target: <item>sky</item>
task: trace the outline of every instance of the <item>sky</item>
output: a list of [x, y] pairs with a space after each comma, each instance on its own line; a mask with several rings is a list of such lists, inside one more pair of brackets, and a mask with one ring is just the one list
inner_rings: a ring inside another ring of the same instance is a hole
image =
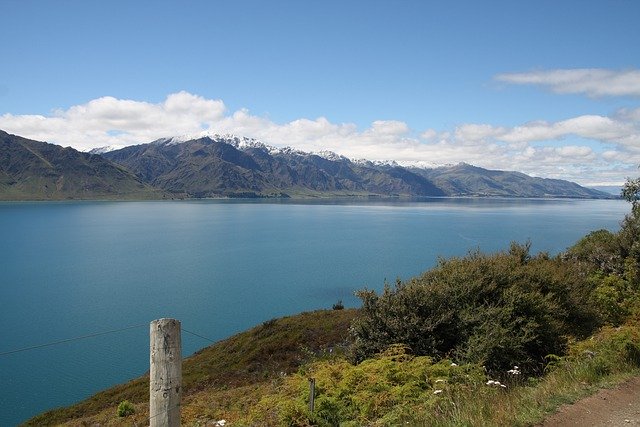
[[162, 137], [207, 133], [247, 136], [271, 145], [316, 152], [327, 150], [352, 158], [442, 165], [463, 162], [491, 169], [514, 170], [541, 177], [567, 179], [583, 185], [620, 185], [640, 172], [640, 0], [437, 1], [421, 0], [174, 1], [0, 0], [0, 129], [13, 134], [83, 150], [106, 146], [117, 147], [146, 143]]

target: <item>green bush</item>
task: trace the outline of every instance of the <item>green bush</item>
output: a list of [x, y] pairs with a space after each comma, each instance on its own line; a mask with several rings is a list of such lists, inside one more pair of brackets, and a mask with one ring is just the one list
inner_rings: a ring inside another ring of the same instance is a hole
[[592, 332], [599, 324], [599, 318], [591, 303], [592, 284], [576, 270], [575, 264], [541, 254], [534, 256], [529, 255], [529, 244], [522, 245], [513, 243], [508, 251], [490, 255], [475, 251], [465, 257], [440, 260], [436, 268], [406, 282], [398, 281], [393, 289], [386, 284], [381, 295], [369, 290], [358, 292], [362, 302], [361, 316], [351, 326], [354, 337], [353, 360], [359, 363], [395, 343], [403, 343], [416, 355], [427, 355], [437, 358], [452, 357], [462, 363], [477, 363], [485, 365], [490, 371], [503, 371], [515, 365], [522, 366], [528, 373], [539, 373], [543, 368], [546, 354], [563, 354], [569, 336], [583, 337]]
[[117, 409], [117, 413], [118, 417], [126, 417], [135, 413], [135, 407], [132, 403], [127, 400], [123, 400], [118, 406]]
[[565, 257], [578, 262], [582, 265], [589, 271], [599, 271], [605, 274], [617, 273], [621, 274], [623, 270], [624, 259], [622, 246], [618, 235], [607, 230], [599, 230], [590, 233], [579, 241], [565, 253]]

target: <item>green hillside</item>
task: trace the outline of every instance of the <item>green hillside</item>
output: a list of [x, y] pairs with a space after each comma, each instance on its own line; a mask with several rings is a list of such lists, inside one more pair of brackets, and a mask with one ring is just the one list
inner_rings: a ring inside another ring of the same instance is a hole
[[70, 147], [64, 148], [56, 145], [31, 140], [0, 131], [0, 200], [56, 200], [79, 199], [153, 199], [162, 198], [164, 193], [149, 186], [121, 167], [112, 163], [100, 156], [80, 152]]
[[[270, 320], [252, 329], [229, 338], [201, 350], [183, 361], [184, 413], [195, 412], [198, 417], [219, 413], [236, 412], [240, 413], [256, 401], [254, 391], [295, 372], [304, 364], [324, 355], [344, 353], [348, 345], [348, 328], [357, 314], [356, 309], [318, 311], [300, 314], [296, 316]], [[28, 421], [25, 425], [38, 426], [65, 423], [72, 425], [82, 425], [82, 419], [104, 419], [113, 422], [123, 421], [121, 425], [131, 425], [132, 419], [124, 420], [112, 419], [118, 404], [124, 400], [132, 401], [139, 409], [135, 419], [144, 424], [148, 405], [149, 381], [148, 374], [124, 384], [103, 391], [76, 405], [47, 412]], [[212, 407], [201, 413], [197, 402], [209, 393], [213, 396], [225, 396]]]

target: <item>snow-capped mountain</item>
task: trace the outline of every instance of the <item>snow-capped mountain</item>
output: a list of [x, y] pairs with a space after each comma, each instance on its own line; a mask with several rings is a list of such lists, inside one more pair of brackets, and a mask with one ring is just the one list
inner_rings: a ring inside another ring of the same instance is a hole
[[150, 143], [156, 145], [163, 145], [167, 146], [180, 144], [190, 141], [206, 138], [231, 145], [237, 149], [243, 151], [254, 148], [261, 149], [272, 155], [282, 154], [303, 156], [308, 155], [314, 155], [331, 160], [351, 160], [346, 157], [328, 150], [324, 150], [317, 152], [305, 152], [288, 146], [278, 147], [264, 143], [256, 139], [232, 134], [223, 134], [213, 133], [209, 131], [204, 131], [196, 134], [188, 134], [157, 139]]
[[252, 138], [203, 132], [196, 135], [177, 136], [159, 139], [153, 142], [105, 153], [104, 156], [133, 172], [143, 180], [168, 192], [194, 197], [274, 197], [331, 195], [384, 196], [416, 196], [421, 197], [444, 196], [530, 197], [603, 197], [602, 193], [593, 192], [570, 182], [529, 177], [515, 172], [492, 171], [463, 164], [452, 166], [437, 165], [425, 162], [353, 160], [330, 151], [305, 152], [289, 147], [275, 147]]
[[29, 140], [0, 131], [0, 172], [4, 171], [5, 180], [0, 180], [0, 199], [112, 198], [219, 197], [324, 197], [331, 196], [400, 197], [466, 196], [487, 197], [546, 197], [609, 198], [613, 196], [564, 181], [531, 177], [517, 172], [492, 171], [462, 163], [455, 166], [424, 168], [424, 164], [397, 162], [356, 161], [329, 151], [308, 153], [289, 147], [280, 148], [267, 145], [255, 139], [228, 135], [203, 135], [163, 138], [150, 143], [115, 149], [104, 147], [86, 153], [41, 142]]

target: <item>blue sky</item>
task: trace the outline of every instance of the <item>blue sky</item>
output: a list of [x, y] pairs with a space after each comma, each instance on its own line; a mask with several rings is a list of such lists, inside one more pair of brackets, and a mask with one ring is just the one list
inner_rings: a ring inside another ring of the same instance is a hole
[[203, 132], [249, 136], [277, 146], [291, 146], [308, 151], [330, 150], [354, 158], [435, 164], [466, 162], [489, 168], [516, 170], [538, 176], [568, 179], [587, 185], [620, 184], [629, 176], [637, 176], [640, 155], [640, 2], [629, 0], [588, 1], [210, 1], [60, 1], [0, 0], [0, 55], [0, 130], [83, 150], [108, 145], [115, 147], [148, 142], [159, 137]]

